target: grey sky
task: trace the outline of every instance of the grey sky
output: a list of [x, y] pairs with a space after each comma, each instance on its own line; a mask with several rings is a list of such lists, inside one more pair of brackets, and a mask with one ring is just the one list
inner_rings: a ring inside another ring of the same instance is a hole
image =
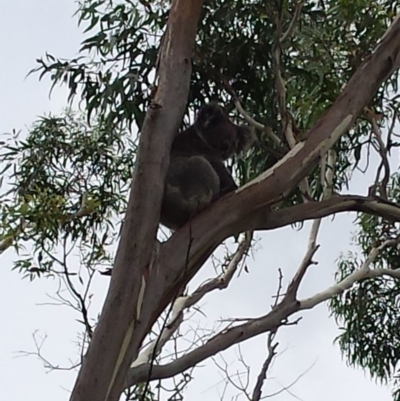
[[[76, 332], [81, 330], [76, 320], [81, 317], [65, 307], [37, 306], [50, 301], [46, 294], [53, 294], [57, 287], [56, 281], [43, 279], [30, 283], [10, 268], [15, 257], [11, 249], [1, 255], [0, 314], [3, 328], [0, 332], [0, 397], [3, 401], [68, 400], [76, 373], [63, 371], [46, 374], [41, 362], [34, 357], [16, 358], [15, 351], [34, 351], [32, 333], [38, 329], [41, 336], [48, 334], [43, 349], [44, 356], [56, 365], [68, 365], [69, 358], [77, 360]], [[35, 59], [44, 56], [45, 52], [64, 58], [76, 56], [82, 38], [75, 19], [71, 18], [76, 8], [73, 1], [37, 0], [0, 0], [1, 71], [0, 76], [0, 132], [8, 132], [13, 128], [25, 130], [40, 115], [49, 111], [58, 112], [66, 105], [66, 90], [56, 88], [49, 100], [49, 83], [46, 79], [39, 83], [36, 75], [25, 78], [28, 71], [36, 66]], [[366, 401], [391, 401], [389, 390], [374, 383], [361, 371], [347, 367], [333, 341], [339, 332], [333, 320], [329, 319], [326, 306], [322, 305], [304, 314], [298, 326], [282, 328], [276, 339], [281, 343], [277, 351], [283, 352], [276, 360], [264, 390], [265, 394], [273, 393], [288, 385], [307, 370], [312, 367], [289, 391], [299, 399], [309, 401], [332, 400], [352, 401], [359, 399]], [[277, 287], [277, 269], [282, 268], [286, 282], [291, 278], [303, 256], [307, 242], [309, 224], [300, 233], [289, 228], [258, 235], [261, 247], [248, 262], [249, 274], [243, 273], [227, 291], [210, 294], [202, 303], [207, 316], [200, 321], [211, 328], [220, 318], [258, 316], [268, 311]], [[312, 295], [332, 284], [336, 257], [349, 250], [353, 215], [339, 215], [331, 223], [330, 218], [323, 223], [319, 240], [321, 248], [316, 257], [320, 264], [311, 268], [301, 289], [301, 296]], [[187, 392], [187, 399], [192, 401], [203, 400], [206, 396], [210, 401], [219, 400], [223, 387], [215, 385], [223, 378], [213, 364], [209, 363], [195, 371], [195, 379]], [[242, 344], [242, 352], [252, 369], [252, 384], [265, 357], [265, 335]], [[101, 277], [95, 282], [94, 301], [99, 309], [108, 284], [108, 278]], [[365, 193], [370, 181], [357, 173], [352, 182], [352, 192]], [[237, 350], [231, 349], [223, 355], [231, 367], [231, 375], [244, 369], [235, 363]], [[197, 283], [212, 275], [212, 268], [207, 265], [193, 281]], [[285, 391], [273, 398], [280, 401], [295, 400], [294, 396]], [[225, 400], [238, 392], [228, 389]]]

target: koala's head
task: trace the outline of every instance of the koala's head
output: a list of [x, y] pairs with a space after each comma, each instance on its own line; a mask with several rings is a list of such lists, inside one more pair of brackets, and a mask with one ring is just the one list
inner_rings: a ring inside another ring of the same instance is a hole
[[208, 103], [201, 107], [197, 115], [194, 125], [198, 134], [204, 142], [224, 160], [234, 155], [247, 150], [252, 145], [256, 138], [254, 133], [249, 127], [237, 125], [231, 122], [228, 116], [221, 107], [214, 103]]

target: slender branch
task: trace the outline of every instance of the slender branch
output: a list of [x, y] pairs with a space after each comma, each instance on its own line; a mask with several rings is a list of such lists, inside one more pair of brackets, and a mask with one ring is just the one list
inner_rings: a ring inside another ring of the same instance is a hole
[[276, 145], [281, 145], [281, 141], [277, 135], [272, 131], [271, 127], [263, 125], [255, 120], [250, 115], [243, 107], [237, 94], [224, 76], [220, 75], [220, 77], [226, 91], [230, 94], [233, 99], [235, 107], [239, 113], [252, 127], [261, 131], [265, 132], [267, 136], [271, 138]]
[[293, 300], [295, 300], [301, 282], [309, 266], [313, 264], [318, 264], [312, 260], [312, 258], [318, 249], [320, 245], [314, 245], [308, 248], [306, 253], [300, 265], [300, 266], [288, 288], [287, 293], [288, 296], [292, 297]]
[[[371, 124], [372, 128], [372, 133], [375, 137], [378, 143], [378, 151], [381, 158], [381, 162], [377, 170], [375, 182], [374, 187], [380, 189], [379, 195], [383, 197], [384, 199], [388, 199], [387, 190], [388, 184], [390, 177], [390, 166], [388, 158], [388, 152], [387, 148], [384, 143], [382, 137], [382, 132], [378, 125], [377, 120], [377, 116], [371, 110], [366, 108], [366, 112], [365, 114], [367, 118]], [[383, 178], [380, 183], [379, 180], [382, 169], [384, 169], [384, 174]]]
[[219, 276], [202, 285], [189, 297], [185, 303], [186, 307], [190, 307], [199, 301], [206, 294], [217, 289], [221, 290], [227, 288], [231, 281], [234, 275], [237, 270], [239, 264], [242, 260], [244, 255], [248, 252], [251, 244], [252, 236], [248, 235], [241, 241], [232, 259], [229, 263], [227, 269]]
[[[30, 224], [23, 220], [20, 225], [13, 234], [0, 241], [0, 255], [6, 250], [13, 245], [14, 241], [27, 229], [30, 228], [34, 229], [34, 225]], [[59, 217], [59, 221], [63, 223], [69, 222], [81, 217], [83, 217], [92, 214], [94, 211], [94, 209], [87, 206], [87, 196], [83, 194], [80, 209], [75, 213]]]
[[[84, 295], [81, 295], [73, 283], [71, 279], [73, 273], [69, 272], [67, 258], [68, 260], [67, 243], [67, 236], [63, 240], [63, 256], [62, 260], [58, 259], [51, 253], [44, 249], [44, 253], [55, 263], [56, 263], [60, 266], [63, 271], [59, 274], [63, 280], [66, 287], [69, 293], [78, 305], [79, 306], [75, 306], [64, 298], [59, 295], [59, 297], [66, 305], [71, 307], [82, 315], [82, 322], [84, 325], [89, 339], [91, 339], [93, 334], [93, 329], [89, 321], [89, 317], [88, 308], [86, 305], [86, 297], [88, 289], [87, 287]], [[90, 285], [91, 278], [89, 280], [88, 286]]]
[[396, 278], [400, 278], [400, 268], [392, 270], [393, 269], [370, 269], [370, 265], [375, 261], [381, 250], [387, 247], [397, 245], [400, 243], [400, 236], [399, 238], [387, 240], [377, 247], [372, 248], [367, 258], [360, 269], [355, 271], [344, 279], [321, 292], [307, 299], [300, 301], [300, 310], [311, 309], [317, 305], [328, 300], [337, 295], [338, 295], [351, 288], [355, 283], [365, 279], [386, 276]]
[[[246, 363], [242, 354], [240, 344], [238, 344], [238, 353], [237, 360], [244, 366], [245, 370], [244, 372], [237, 372], [233, 374], [229, 372], [229, 365], [222, 356], [224, 355], [219, 355], [219, 359], [220, 358], [225, 366], [221, 366], [221, 364], [216, 361], [216, 358], [212, 358], [214, 362], [219, 369], [222, 370], [225, 376], [224, 380], [225, 382], [225, 389], [229, 383], [236, 389], [243, 393], [247, 399], [251, 399], [250, 398], [247, 393], [247, 389], [249, 385], [250, 379], [250, 366]], [[234, 379], [236, 379], [239, 384], [238, 385]], [[221, 400], [225, 398], [221, 397]], [[241, 378], [244, 376], [244, 379]], [[245, 379], [245, 383], [243, 382]]]
[[[278, 101], [279, 111], [284, 127], [284, 134], [290, 149], [293, 149], [297, 143], [292, 127], [294, 118], [287, 108], [286, 103], [286, 88], [282, 73], [282, 60], [281, 62], [282, 50], [281, 48], [282, 42], [280, 38], [282, 27], [282, 21], [278, 18], [275, 23], [276, 25], [276, 33], [272, 53], [273, 58], [272, 63], [274, 74]], [[304, 177], [299, 184], [300, 189], [303, 194], [303, 199], [306, 203], [310, 197], [311, 199], [311, 193], [309, 183], [307, 177]], [[303, 4], [301, 2], [297, 4], [295, 14], [292, 20], [291, 29], [293, 29], [296, 20], [301, 11]]]
[[53, 370], [64, 371], [71, 371], [76, 369], [80, 364], [80, 362], [74, 363], [71, 365], [66, 367], [54, 364], [49, 360], [45, 357], [44, 357], [42, 349], [45, 342], [47, 338], [46, 334], [39, 342], [38, 336], [38, 332], [36, 330], [32, 335], [36, 351], [32, 352], [30, 351], [19, 351], [18, 353], [20, 357], [34, 356], [38, 358], [43, 364], [45, 369], [49, 371], [55, 371]]
[[258, 129], [266, 133], [275, 143], [275, 144], [280, 145], [281, 141], [277, 135], [273, 132], [271, 128], [260, 123], [253, 119], [245, 110], [241, 104], [240, 100], [238, 98], [234, 98], [234, 104], [236, 108], [238, 111], [248, 123], [257, 129]]
[[[309, 266], [318, 262], [312, 262], [312, 258], [320, 246], [317, 243], [317, 238], [321, 223], [322, 218], [318, 218], [313, 221], [310, 233], [306, 254], [292, 282], [289, 286], [288, 292], [295, 300], [301, 282], [304, 277]], [[321, 195], [321, 199], [329, 199], [332, 193], [334, 173], [334, 168], [336, 161], [336, 152], [332, 149], [330, 149], [327, 154], [326, 158], [321, 159], [321, 183], [323, 190]]]
[[286, 32], [282, 35], [280, 39], [280, 43], [283, 44], [292, 34], [298, 19], [301, 13], [305, 0], [302, 0], [297, 3], [293, 17]]
[[257, 378], [256, 385], [255, 385], [251, 399], [251, 401], [260, 401], [262, 394], [262, 387], [266, 379], [266, 375], [269, 368], [273, 360], [276, 355], [276, 349], [279, 343], [273, 344], [273, 340], [275, 336], [276, 332], [269, 332], [267, 342], [267, 347], [268, 353], [267, 357], [263, 364], [262, 368]]

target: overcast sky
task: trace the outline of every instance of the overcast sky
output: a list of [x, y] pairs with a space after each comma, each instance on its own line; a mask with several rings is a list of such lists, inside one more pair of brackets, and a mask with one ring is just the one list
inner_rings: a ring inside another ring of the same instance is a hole
[[[0, 397], [2, 401], [67, 400], [77, 372], [58, 371], [47, 374], [42, 363], [34, 357], [18, 357], [18, 351], [34, 351], [33, 334], [36, 330], [41, 337], [47, 336], [42, 349], [44, 355], [53, 365], [68, 366], [70, 359], [76, 361], [78, 349], [76, 333], [80, 331], [79, 316], [66, 307], [42, 305], [49, 302], [48, 294], [54, 294], [58, 283], [44, 279], [30, 283], [11, 269], [15, 256], [12, 249], [1, 255], [0, 316], [3, 328], [0, 332]], [[28, 71], [36, 66], [34, 61], [47, 53], [63, 58], [76, 56], [82, 37], [74, 17], [75, 5], [72, 0], [0, 0], [0, 31], [1, 51], [0, 76], [0, 132], [10, 132], [12, 128], [26, 130], [36, 117], [50, 111], [57, 113], [66, 105], [66, 89], [56, 89], [49, 98], [50, 83], [46, 80], [39, 82], [36, 75], [25, 78]], [[279, 401], [301, 400], [314, 401], [352, 401], [360, 399], [364, 401], [391, 401], [389, 388], [375, 384], [363, 371], [347, 367], [333, 339], [340, 333], [324, 304], [306, 313], [298, 325], [284, 328], [278, 334], [279, 354], [264, 388], [264, 395], [277, 392], [302, 376], [294, 386], [273, 398]], [[220, 318], [253, 317], [268, 313], [277, 285], [277, 269], [281, 268], [287, 283], [296, 270], [305, 252], [309, 229], [307, 224], [300, 233], [289, 228], [260, 234], [259, 248], [248, 262], [249, 273], [235, 279], [228, 291], [211, 294], [202, 304], [207, 315], [201, 322], [212, 328]], [[335, 271], [335, 261], [341, 253], [350, 250], [353, 215], [341, 215], [323, 222], [319, 241], [321, 248], [315, 257], [320, 263], [310, 269], [301, 289], [301, 297], [314, 294], [332, 284]], [[207, 363], [195, 371], [195, 379], [186, 394], [189, 401], [203, 400], [205, 396], [211, 401], [220, 400], [223, 389], [221, 384], [222, 376], [213, 363]], [[242, 353], [251, 368], [253, 383], [265, 357], [265, 336], [260, 336], [243, 344]], [[99, 307], [107, 290], [108, 278], [101, 277], [95, 282], [94, 303]], [[231, 366], [230, 375], [244, 370], [237, 362], [237, 348], [224, 353], [224, 359]], [[371, 181], [357, 173], [352, 182], [352, 192], [364, 194]], [[213, 274], [213, 270], [206, 265], [195, 279], [196, 284]], [[224, 400], [230, 400], [238, 391], [229, 387]]]

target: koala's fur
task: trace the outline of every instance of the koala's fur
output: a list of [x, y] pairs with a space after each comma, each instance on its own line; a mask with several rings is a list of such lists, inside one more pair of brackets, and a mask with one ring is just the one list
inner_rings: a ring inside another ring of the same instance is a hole
[[171, 152], [170, 164], [167, 174], [161, 211], [161, 223], [172, 230], [177, 230], [214, 201], [229, 192], [234, 191], [237, 187], [230, 172], [225, 166], [223, 162], [234, 155], [247, 150], [255, 140], [255, 134], [248, 127], [235, 125], [220, 107], [213, 102], [202, 106], [199, 111], [193, 125], [178, 134], [173, 141]]

